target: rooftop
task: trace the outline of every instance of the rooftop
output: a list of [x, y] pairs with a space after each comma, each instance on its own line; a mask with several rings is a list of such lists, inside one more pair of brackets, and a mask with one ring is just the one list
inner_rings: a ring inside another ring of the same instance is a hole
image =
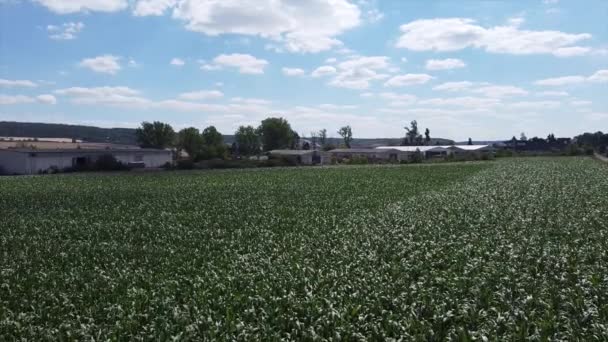
[[282, 150], [272, 150], [269, 152], [270, 154], [279, 155], [302, 155], [311, 154], [315, 152], [314, 150], [291, 150], [286, 149]]
[[85, 153], [89, 154], [94, 153], [94, 154], [113, 153], [123, 153], [127, 152], [132, 153], [151, 153], [172, 152], [169, 150], [156, 149], [144, 148], [132, 148], [128, 149], [124, 148], [120, 149], [51, 149], [29, 148], [10, 148], [8, 149], [0, 149], [0, 152], [32, 153]]

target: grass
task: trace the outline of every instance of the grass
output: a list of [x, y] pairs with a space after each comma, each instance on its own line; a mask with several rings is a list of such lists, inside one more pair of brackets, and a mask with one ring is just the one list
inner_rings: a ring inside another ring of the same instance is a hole
[[383, 167], [320, 168], [107, 175], [72, 175], [0, 178], [0, 339], [64, 340], [103, 339], [130, 340], [201, 339], [274, 340], [406, 339], [439, 340], [449, 339], [532, 340], [555, 339], [606, 340], [608, 332], [608, 166], [588, 158], [525, 158], [492, 162]]

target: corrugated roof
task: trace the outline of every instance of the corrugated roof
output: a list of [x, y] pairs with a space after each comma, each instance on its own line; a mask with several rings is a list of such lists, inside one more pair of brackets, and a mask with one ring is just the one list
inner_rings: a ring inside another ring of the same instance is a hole
[[473, 151], [492, 147], [489, 145], [434, 145], [426, 145], [422, 146], [381, 146], [376, 149], [392, 149], [401, 151], [406, 152], [415, 152], [417, 149], [421, 152], [443, 152], [449, 149], [457, 149], [467, 151]]
[[378, 149], [373, 149], [355, 148], [353, 149], [337, 149], [331, 150], [328, 152], [333, 153], [386, 153], [390, 151], [378, 151]]
[[171, 153], [171, 150], [153, 149], [146, 148], [136, 149], [45, 149], [23, 148], [12, 148], [10, 149], [0, 149], [0, 152], [7, 151], [7, 152], [28, 153], [88, 153], [86, 154], [95, 153], [122, 153], [126, 152], [139, 153]]
[[314, 153], [314, 150], [272, 150], [268, 153], [276, 155], [303, 155], [310, 154]]
[[404, 152], [414, 152], [418, 151], [423, 152], [434, 151], [441, 152], [446, 150], [446, 148], [442, 146], [379, 146], [381, 147], [377, 147], [377, 149], [385, 150], [389, 150], [390, 149], [399, 151]]

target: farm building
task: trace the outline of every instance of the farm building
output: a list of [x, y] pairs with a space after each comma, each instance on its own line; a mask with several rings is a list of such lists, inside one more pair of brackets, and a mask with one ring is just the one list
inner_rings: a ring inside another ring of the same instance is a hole
[[381, 146], [376, 148], [380, 150], [394, 151], [398, 151], [400, 156], [399, 160], [407, 160], [412, 158], [415, 153], [421, 153], [423, 158], [429, 158], [437, 156], [445, 156], [448, 154], [448, 150], [443, 146]]
[[0, 149], [0, 168], [7, 174], [35, 174], [49, 170], [54, 169], [62, 170], [67, 168], [90, 165], [102, 156], [112, 155], [118, 161], [129, 166], [151, 168], [160, 167], [172, 161], [172, 153], [170, 150], [148, 149], [45, 149], [23, 148], [18, 148], [14, 149]]
[[461, 155], [475, 155], [479, 156], [485, 154], [494, 153], [494, 148], [490, 145], [455, 145], [453, 146], [443, 146], [448, 150], [448, 154]]
[[409, 157], [418, 151], [421, 153], [424, 158], [443, 157], [450, 155], [480, 155], [493, 152], [495, 150], [489, 145], [445, 145], [441, 146], [385, 146], [377, 147], [377, 149], [386, 150], [397, 150]]
[[329, 164], [329, 159], [327, 154], [316, 150], [273, 150], [269, 152], [269, 156], [276, 158], [283, 158], [291, 160], [299, 164], [307, 165], [320, 164]]
[[336, 149], [329, 151], [331, 157], [336, 159], [339, 161], [344, 159], [365, 158], [370, 162], [387, 161], [397, 161], [402, 160], [403, 154], [399, 150], [395, 149], [377, 149], [355, 148], [349, 149]]

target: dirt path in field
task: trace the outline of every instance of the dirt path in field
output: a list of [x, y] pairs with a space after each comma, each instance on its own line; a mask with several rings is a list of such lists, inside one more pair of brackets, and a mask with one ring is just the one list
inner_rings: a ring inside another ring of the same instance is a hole
[[594, 153], [594, 157], [599, 160], [604, 162], [608, 163], [608, 157], [605, 157], [597, 153]]

